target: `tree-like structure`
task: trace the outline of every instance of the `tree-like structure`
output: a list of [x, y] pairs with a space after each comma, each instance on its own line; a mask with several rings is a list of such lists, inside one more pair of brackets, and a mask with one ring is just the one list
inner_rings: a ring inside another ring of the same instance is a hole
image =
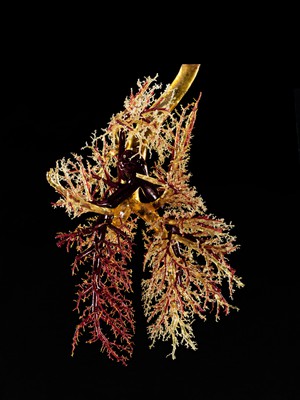
[[65, 245], [68, 251], [75, 246], [76, 254], [72, 268], [73, 274], [85, 270], [77, 292], [76, 310], [81, 314], [73, 339], [73, 353], [83, 331], [89, 329], [91, 336], [89, 342], [100, 342], [102, 350], [107, 352], [108, 357], [126, 365], [133, 352], [134, 312], [129, 296], [132, 291], [132, 260], [134, 239], [138, 218], [145, 222], [144, 237], [145, 251], [144, 268], [150, 276], [142, 281], [142, 299], [148, 324], [148, 333], [153, 346], [157, 339], [170, 340], [172, 345], [171, 356], [175, 358], [176, 347], [181, 344], [193, 349], [197, 348], [192, 327], [195, 316], [205, 320], [207, 311], [215, 308], [217, 321], [222, 310], [227, 314], [233, 307], [221, 290], [225, 279], [228, 283], [229, 291], [228, 297], [232, 299], [235, 287], [241, 288], [244, 284], [229, 264], [227, 256], [238, 248], [230, 232], [233, 226], [207, 212], [204, 202], [190, 182], [191, 175], [188, 171], [192, 134], [201, 95], [191, 103], [177, 111], [173, 111], [193, 80], [200, 64], [183, 64], [180, 72], [173, 83], [162, 90], [162, 85], [156, 82], [157, 76], [137, 82], [138, 90], [125, 99], [124, 110], [112, 116], [107, 128], [100, 134], [94, 132], [89, 143], [81, 149], [89, 154], [85, 156], [74, 154], [70, 158], [57, 161], [56, 167], [47, 172], [47, 180], [60, 196], [53, 207], [63, 207], [71, 218], [88, 215], [84, 224], [79, 224], [73, 232], [57, 234], [58, 247]]

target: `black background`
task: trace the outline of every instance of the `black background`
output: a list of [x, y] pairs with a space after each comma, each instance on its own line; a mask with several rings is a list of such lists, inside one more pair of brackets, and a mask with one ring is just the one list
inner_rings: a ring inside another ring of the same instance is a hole
[[299, 361], [299, 282], [297, 278], [299, 266], [299, 210], [300, 200], [299, 159], [295, 112], [294, 91], [299, 88], [298, 67], [292, 63], [246, 62], [203, 64], [190, 90], [182, 100], [182, 104], [194, 100], [202, 91], [192, 145], [190, 168], [193, 174], [192, 183], [204, 199], [209, 212], [234, 224], [234, 233], [241, 248], [231, 256], [232, 265], [243, 279], [246, 288], [235, 291], [234, 303], [241, 309], [216, 323], [211, 315], [205, 323], [196, 321], [194, 327], [198, 351], [179, 348], [175, 361], [165, 357], [170, 351], [169, 344], [159, 343], [150, 351], [140, 299], [141, 266], [143, 254], [141, 237], [133, 261], [136, 319], [135, 351], [127, 368], [107, 359], [96, 344], [87, 346], [82, 339], [74, 357], [70, 356], [72, 336], [78, 316], [72, 311], [76, 280], [69, 271], [73, 255], [57, 248], [54, 237], [57, 231], [66, 231], [73, 224], [63, 210], [53, 209], [50, 203], [58, 198], [45, 179], [46, 171], [55, 165], [56, 160], [73, 152], [79, 152], [94, 130], [105, 128], [112, 114], [122, 109], [124, 99], [136, 85], [136, 80], [159, 73], [158, 80], [165, 85], [173, 80], [182, 64], [113, 62], [105, 59], [83, 61], [75, 54], [67, 58], [40, 56], [33, 60], [25, 54], [9, 63], [2, 79], [3, 112], [1, 132], [2, 156], [1, 196], [2, 202], [1, 275], [2, 299], [1, 324], [5, 339], [1, 343], [4, 384], [1, 388], [2, 400], [16, 400], [28, 396], [32, 399], [126, 399], [169, 394], [170, 398], [225, 399], [296, 399], [298, 390]]

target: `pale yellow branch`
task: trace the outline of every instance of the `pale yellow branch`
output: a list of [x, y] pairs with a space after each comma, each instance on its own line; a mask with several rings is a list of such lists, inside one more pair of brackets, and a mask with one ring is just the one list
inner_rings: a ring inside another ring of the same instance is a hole
[[[189, 89], [195, 78], [199, 70], [201, 64], [182, 64], [180, 69], [177, 75], [174, 80], [169, 86], [168, 88], [160, 97], [151, 107], [152, 109], [159, 108], [167, 108], [169, 112], [175, 108], [186, 93]], [[137, 143], [136, 138], [134, 134], [128, 142], [127, 147], [129, 149], [137, 150]], [[146, 146], [142, 146], [141, 154], [146, 160], [146, 153], [147, 149]], [[146, 138], [150, 132], [150, 131], [144, 133]], [[168, 118], [168, 113], [165, 113], [165, 118]], [[151, 117], [148, 118], [151, 120]]]
[[114, 210], [105, 207], [101, 207], [91, 203], [87, 201], [80, 196], [74, 193], [71, 193], [70, 190], [69, 190], [65, 188], [60, 184], [56, 182], [52, 178], [53, 173], [54, 175], [54, 171], [55, 170], [51, 169], [47, 172], [46, 176], [48, 183], [54, 188], [56, 192], [63, 196], [63, 197], [72, 199], [72, 202], [77, 203], [79, 203], [81, 207], [85, 209], [85, 212], [94, 212], [98, 214], [107, 215], [114, 215]]

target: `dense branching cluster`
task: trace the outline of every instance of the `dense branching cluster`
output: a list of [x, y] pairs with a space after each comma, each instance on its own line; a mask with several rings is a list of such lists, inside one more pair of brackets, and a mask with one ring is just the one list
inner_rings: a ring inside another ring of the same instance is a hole
[[[60, 197], [53, 207], [63, 207], [72, 219], [86, 214], [86, 222], [80, 225], [72, 232], [57, 234], [58, 246], [65, 245], [68, 251], [74, 246], [76, 254], [72, 268], [73, 274], [82, 273], [82, 280], [78, 286], [76, 306], [80, 319], [75, 331], [73, 343], [73, 353], [82, 331], [90, 331], [90, 342], [98, 342], [109, 357], [126, 365], [133, 352], [134, 312], [130, 296], [132, 289], [132, 270], [138, 266], [132, 266], [134, 237], [138, 219], [144, 220], [144, 269], [147, 276], [142, 282], [142, 299], [147, 320], [149, 337], [153, 346], [157, 339], [170, 341], [172, 346], [171, 356], [175, 358], [176, 348], [181, 344], [193, 349], [197, 349], [192, 326], [195, 317], [205, 320], [207, 311], [215, 310], [216, 320], [222, 311], [227, 315], [232, 307], [227, 298], [232, 298], [235, 287], [242, 287], [243, 283], [230, 266], [227, 256], [238, 248], [231, 233], [232, 225], [208, 213], [201, 197], [191, 185], [188, 166], [192, 134], [200, 98], [178, 111], [171, 111], [171, 98], [164, 102], [164, 94], [167, 88], [156, 96], [161, 89], [154, 78], [149, 77], [142, 82], [138, 81], [138, 92], [125, 99], [124, 110], [112, 116], [107, 128], [101, 134], [93, 133], [91, 143], [84, 146], [85, 156], [74, 154], [57, 162], [56, 167], [48, 172], [47, 178]], [[228, 282], [228, 296], [223, 295], [221, 290], [224, 281]]]

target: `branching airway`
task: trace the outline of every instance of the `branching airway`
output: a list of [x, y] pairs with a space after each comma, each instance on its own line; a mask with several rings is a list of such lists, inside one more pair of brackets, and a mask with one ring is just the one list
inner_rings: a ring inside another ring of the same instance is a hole
[[176, 113], [171, 112], [185, 93], [198, 70], [200, 64], [183, 64], [183, 68], [176, 79], [156, 101], [154, 93], [161, 86], [153, 83], [157, 78], [148, 78], [143, 82], [138, 82], [139, 90], [124, 101], [125, 109], [112, 117], [107, 129], [103, 135], [94, 134], [91, 145], [84, 146], [92, 153], [87, 159], [73, 153], [71, 158], [59, 160], [55, 168], [46, 173], [48, 181], [61, 197], [53, 206], [64, 207], [70, 217], [79, 217], [86, 213], [89, 217], [72, 232], [56, 234], [57, 245], [76, 250], [76, 254], [72, 267], [72, 274], [84, 269], [85, 273], [78, 287], [75, 310], [80, 314], [73, 341], [73, 354], [81, 333], [86, 330], [91, 335], [89, 342], [99, 342], [110, 358], [125, 364], [132, 354], [132, 337], [134, 333], [134, 314], [131, 302], [127, 297], [132, 291], [131, 270], [128, 265], [133, 253], [133, 240], [138, 218], [144, 221], [146, 226], [144, 238], [145, 251], [144, 268], [149, 270], [151, 277], [142, 281], [144, 309], [149, 325], [148, 330], [152, 345], [159, 339], [172, 341], [172, 358], [179, 343], [196, 350], [191, 324], [197, 314], [202, 320], [209, 304], [216, 307], [216, 319], [222, 307], [227, 313], [230, 307], [219, 288], [224, 279], [228, 281], [230, 296], [233, 292], [233, 286], [242, 287], [242, 283], [228, 264], [226, 256], [238, 247], [233, 245], [235, 238], [228, 233], [231, 226], [206, 214], [206, 208], [201, 198], [189, 183], [188, 165], [192, 133], [200, 97]]
[[[169, 224], [166, 224], [165, 227], [168, 232], [168, 240], [170, 240], [173, 234], [175, 234], [182, 237], [183, 238], [187, 239], [192, 242], [197, 242], [197, 240], [193, 235], [189, 234], [181, 233], [179, 228], [177, 226]], [[177, 240], [172, 246], [172, 248], [176, 257], [182, 257], [181, 251], [180, 248], [180, 244]]]
[[[130, 301], [125, 296], [126, 292], [132, 292], [131, 272], [126, 266], [132, 255], [132, 242], [128, 228], [114, 225], [112, 217], [102, 215], [91, 221], [89, 226], [79, 227], [73, 232], [58, 235], [59, 245], [65, 244], [67, 248], [76, 242], [78, 253], [73, 264], [73, 273], [77, 271], [82, 264], [92, 264], [92, 270], [86, 273], [78, 287], [76, 304], [75, 308], [80, 314], [80, 321], [75, 330], [72, 349], [73, 355], [81, 333], [86, 330], [90, 331], [91, 335], [90, 343], [100, 341], [109, 358], [119, 361], [125, 365], [131, 356], [133, 349], [132, 339], [134, 332], [134, 312]], [[123, 228], [127, 229], [126, 233]]]

